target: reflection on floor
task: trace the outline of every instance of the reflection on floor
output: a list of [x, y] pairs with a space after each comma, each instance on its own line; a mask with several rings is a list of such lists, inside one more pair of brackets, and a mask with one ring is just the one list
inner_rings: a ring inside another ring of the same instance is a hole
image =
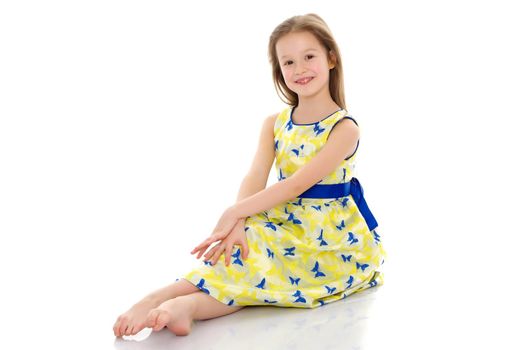
[[364, 349], [363, 345], [366, 341], [367, 329], [367, 321], [372, 305], [381, 287], [364, 291], [350, 296], [342, 300], [314, 309], [282, 308], [271, 306], [257, 306], [247, 307], [236, 313], [214, 319], [202, 321], [196, 321], [189, 336], [177, 336], [166, 329], [159, 332], [153, 332], [149, 329], [144, 330], [135, 336], [116, 339], [114, 345], [116, 349], [123, 350], [166, 349], [241, 349], [249, 350], [264, 349], [340, 349], [350, 350], [355, 349]]

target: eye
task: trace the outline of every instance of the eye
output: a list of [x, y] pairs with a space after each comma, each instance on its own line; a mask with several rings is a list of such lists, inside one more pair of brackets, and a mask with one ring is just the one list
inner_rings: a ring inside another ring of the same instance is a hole
[[287, 61], [285, 61], [283, 65], [285, 65], [285, 66], [293, 63], [293, 61], [289, 60]]
[[307, 60], [308, 59], [311, 59], [315, 57], [314, 55], [310, 54], [308, 55], [306, 55]]

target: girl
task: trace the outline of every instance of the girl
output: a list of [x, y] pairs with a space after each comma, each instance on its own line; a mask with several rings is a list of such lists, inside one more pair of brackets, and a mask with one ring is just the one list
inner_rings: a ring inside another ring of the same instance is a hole
[[[276, 91], [289, 106], [282, 111], [265, 119], [260, 135], [260, 143], [250, 170], [242, 182], [237, 201], [222, 214], [211, 236], [190, 252], [206, 258], [202, 265], [171, 284], [150, 294], [117, 319], [113, 329], [116, 336], [133, 335], [148, 326], [156, 332], [166, 327], [177, 335], [189, 335], [194, 320], [203, 320], [233, 313], [248, 305], [270, 305], [284, 307], [315, 308], [341, 299], [351, 294], [384, 283], [379, 268], [383, 261], [384, 251], [376, 230], [377, 224], [364, 199], [361, 185], [353, 175], [355, 158], [359, 142], [359, 130], [357, 122], [347, 114], [344, 97], [342, 64], [338, 47], [327, 25], [317, 14], [291, 17], [276, 27], [269, 40], [269, 55]], [[268, 175], [275, 158], [279, 182], [265, 189]], [[205, 254], [211, 244], [220, 241]]]

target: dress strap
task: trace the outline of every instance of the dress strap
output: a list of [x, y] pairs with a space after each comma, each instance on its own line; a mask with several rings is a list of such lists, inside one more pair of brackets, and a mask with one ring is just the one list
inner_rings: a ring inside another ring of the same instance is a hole
[[[359, 125], [357, 122], [351, 115], [348, 114], [344, 115], [332, 125], [328, 133], [327, 139], [334, 128], [338, 123], [344, 119], [349, 119], [353, 121], [358, 127]], [[356, 147], [352, 154], [344, 159], [345, 160], [347, 160], [353, 157], [356, 153], [359, 147], [359, 144], [360, 140], [358, 140], [357, 143]]]
[[274, 126], [274, 135], [277, 135], [278, 130], [282, 127], [287, 120], [291, 108], [292, 107], [288, 106], [279, 113], [275, 121]]

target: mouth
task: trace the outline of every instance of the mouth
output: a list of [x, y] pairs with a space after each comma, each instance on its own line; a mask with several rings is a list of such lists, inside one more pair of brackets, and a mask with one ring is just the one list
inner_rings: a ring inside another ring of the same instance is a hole
[[302, 78], [295, 81], [296, 84], [305, 85], [309, 83], [309, 82], [315, 78], [311, 77], [304, 77], [306, 78]]

